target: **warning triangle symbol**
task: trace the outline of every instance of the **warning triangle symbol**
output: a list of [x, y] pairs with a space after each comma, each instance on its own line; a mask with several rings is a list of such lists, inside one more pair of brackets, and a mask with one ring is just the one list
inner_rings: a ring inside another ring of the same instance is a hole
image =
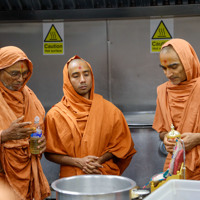
[[153, 35], [152, 39], [172, 39], [172, 37], [170, 33], [162, 20], [161, 20], [154, 34]]
[[44, 41], [45, 42], [62, 42], [62, 39], [57, 30], [55, 26], [54, 25], [53, 23]]

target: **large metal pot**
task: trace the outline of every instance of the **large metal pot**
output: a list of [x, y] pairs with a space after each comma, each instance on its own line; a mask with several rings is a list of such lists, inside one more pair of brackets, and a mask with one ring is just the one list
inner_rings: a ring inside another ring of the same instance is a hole
[[81, 175], [79, 176], [74, 176], [66, 178], [62, 178], [57, 180], [53, 182], [51, 186], [56, 192], [56, 194], [57, 200], [131, 200], [131, 189], [136, 186], [136, 185], [135, 181], [125, 177], [112, 175]]

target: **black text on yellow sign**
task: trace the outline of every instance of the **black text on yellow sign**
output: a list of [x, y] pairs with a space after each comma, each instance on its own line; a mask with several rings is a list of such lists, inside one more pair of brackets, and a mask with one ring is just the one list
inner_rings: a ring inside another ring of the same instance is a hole
[[151, 51], [154, 52], [160, 52], [162, 45], [168, 41], [169, 40], [152, 40], [151, 43]]
[[161, 20], [157, 28], [152, 37], [151, 44], [151, 52], [160, 52], [160, 50], [163, 44], [169, 40], [173, 38], [172, 37], [170, 33], [162, 20]]
[[47, 54], [63, 54], [63, 43], [44, 43], [44, 53]]
[[52, 25], [44, 41], [44, 49], [43, 47], [44, 51], [44, 54], [63, 54], [63, 41], [56, 28], [53, 24]]

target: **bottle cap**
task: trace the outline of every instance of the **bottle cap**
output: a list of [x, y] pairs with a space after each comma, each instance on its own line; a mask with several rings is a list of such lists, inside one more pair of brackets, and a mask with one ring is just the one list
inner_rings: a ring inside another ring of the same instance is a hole
[[34, 123], [39, 123], [40, 118], [38, 117], [40, 116], [36, 116], [34, 119]]

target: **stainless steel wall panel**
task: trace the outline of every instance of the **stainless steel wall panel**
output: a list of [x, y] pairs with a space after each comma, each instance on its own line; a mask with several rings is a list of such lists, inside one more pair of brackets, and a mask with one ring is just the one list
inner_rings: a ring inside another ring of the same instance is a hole
[[139, 20], [124, 20], [110, 21], [109, 31], [110, 35], [109, 36], [111, 44], [111, 48], [112, 86], [112, 99], [115, 104], [121, 108], [124, 112], [132, 111], [153, 110], [155, 109], [156, 95], [156, 87], [160, 84], [166, 80], [161, 69], [159, 69], [159, 61], [158, 54], [150, 54], [150, 24], [149, 19], [141, 19]]
[[159, 173], [163, 171], [163, 167], [165, 159], [165, 155], [160, 153], [159, 150], [160, 140], [157, 132], [150, 128], [130, 128], [132, 136], [133, 139], [135, 144], [135, 148], [137, 152], [133, 157], [131, 162], [127, 169], [126, 169], [122, 175], [126, 177], [128, 177], [134, 180], [138, 186], [142, 187], [147, 183], [149, 182], [151, 177], [154, 175]]
[[33, 90], [39, 98], [47, 110], [53, 105], [59, 101], [63, 95], [62, 87], [63, 83], [63, 67], [70, 57], [77, 55], [87, 60], [92, 66], [95, 78], [96, 92], [100, 93], [106, 98], [108, 98], [108, 93], [107, 89], [108, 85], [108, 78], [107, 61], [106, 22], [102, 21], [92, 21], [90, 22], [84, 21], [82, 22], [64, 22], [64, 39], [65, 55], [43, 55], [43, 34], [42, 23], [4, 23], [0, 24], [0, 47], [11, 45], [17, 46], [23, 49], [34, 64], [34, 73], [28, 84]]
[[189, 17], [175, 18], [174, 23], [174, 34], [176, 38], [182, 38], [188, 41], [194, 48], [200, 60], [200, 39], [199, 35], [200, 29], [200, 17], [198, 16], [194, 17]]

